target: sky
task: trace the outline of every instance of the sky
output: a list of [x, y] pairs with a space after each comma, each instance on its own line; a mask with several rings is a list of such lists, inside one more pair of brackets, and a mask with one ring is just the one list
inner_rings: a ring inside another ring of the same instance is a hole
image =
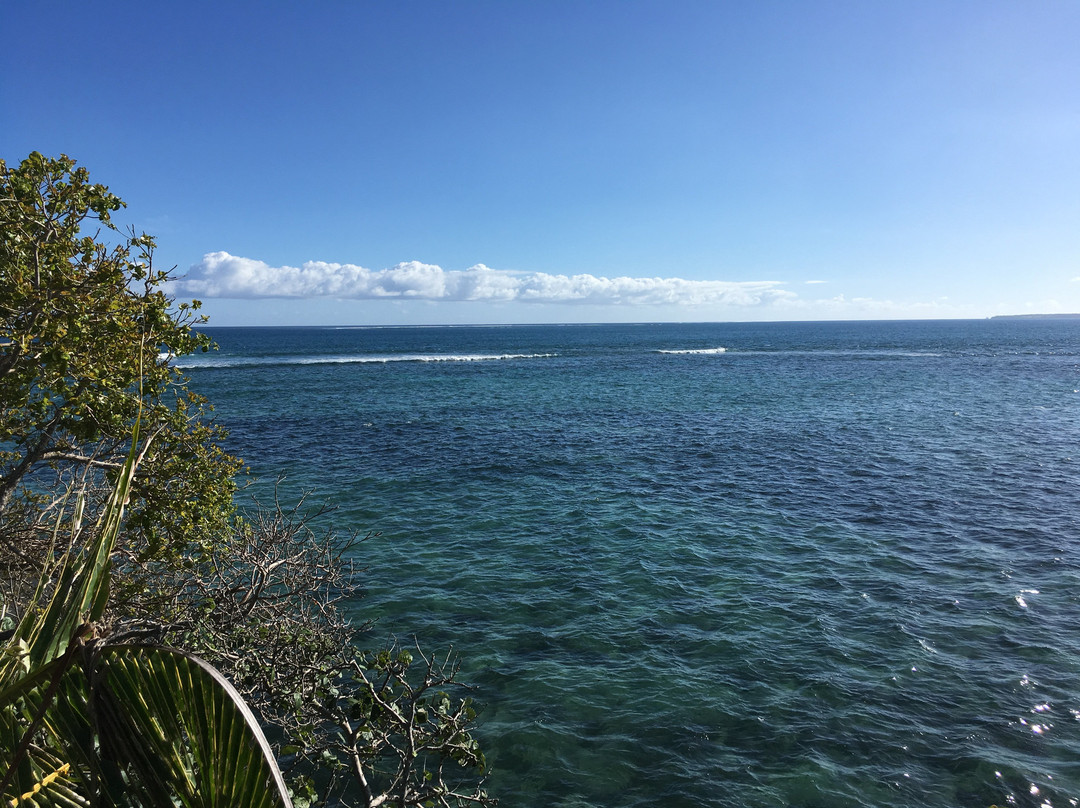
[[175, 298], [200, 299], [212, 325], [355, 325], [578, 322], [736, 321], [984, 317], [1001, 314], [1080, 312], [1080, 2], [976, 0], [745, 0], [499, 0], [86, 2], [7, 0], [0, 5], [0, 158], [15, 164], [32, 151], [70, 155], [129, 204], [119, 222], [157, 236], [156, 267], [176, 267]]

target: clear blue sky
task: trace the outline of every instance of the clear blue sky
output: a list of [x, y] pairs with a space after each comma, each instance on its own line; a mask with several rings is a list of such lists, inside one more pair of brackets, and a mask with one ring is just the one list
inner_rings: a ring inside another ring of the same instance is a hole
[[213, 324], [337, 324], [978, 317], [1004, 313], [1080, 311], [1080, 3], [919, 0], [833, 2], [569, 0], [474, 2], [48, 2], [8, 0], [0, 8], [0, 157], [14, 163], [33, 150], [70, 154], [129, 203], [126, 221], [159, 237], [158, 263], [189, 274], [177, 295], [201, 298]]

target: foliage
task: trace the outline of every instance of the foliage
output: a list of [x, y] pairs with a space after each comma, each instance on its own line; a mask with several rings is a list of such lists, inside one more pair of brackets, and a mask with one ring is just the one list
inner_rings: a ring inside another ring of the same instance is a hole
[[[43, 633], [56, 639], [48, 652], [16, 632], [0, 665], [15, 691], [0, 681], [0, 745], [33, 738], [3, 792], [19, 796], [36, 785], [60, 792], [76, 779], [96, 794], [114, 794], [118, 775], [133, 791], [104, 803], [157, 805], [164, 796], [140, 784], [165, 759], [170, 778], [207, 770], [194, 749], [214, 722], [207, 711], [232, 709], [205, 696], [224, 688], [251, 705], [274, 739], [279, 763], [288, 769], [298, 805], [330, 804], [456, 806], [495, 803], [482, 790], [484, 759], [470, 733], [475, 714], [453, 661], [400, 651], [362, 652], [356, 642], [367, 625], [353, 625], [342, 604], [359, 598], [358, 538], [312, 529], [324, 512], [277, 504], [239, 512], [232, 502], [240, 463], [218, 447], [225, 434], [208, 421], [209, 406], [193, 392], [170, 359], [211, 346], [196, 330], [198, 301], [176, 307], [162, 289], [170, 274], [152, 269], [153, 239], [144, 235], [120, 235], [109, 216], [124, 204], [67, 157], [50, 159], [34, 153], [13, 170], [0, 161], [0, 632], [14, 621], [20, 632], [69, 596], [75, 561], [54, 559], [62, 549], [57, 526], [69, 523], [73, 557], [112, 583], [94, 587], [94, 601]], [[128, 475], [124, 461], [136, 417], [146, 433]], [[121, 529], [111, 493], [123, 479], [129, 506]], [[163, 677], [194, 697], [168, 696], [154, 683]], [[79, 546], [97, 547], [94, 565], [77, 553]], [[232, 717], [231, 727], [254, 726], [252, 716]], [[92, 749], [111, 757], [105, 768], [94, 765]], [[116, 733], [141, 740], [112, 746]], [[193, 653], [215, 666], [228, 680], [220, 679]], [[175, 718], [205, 712], [193, 725]], [[102, 232], [118, 242], [111, 248], [98, 238]], [[138, 736], [152, 724], [157, 735]], [[61, 516], [72, 501], [77, 511]]]
[[[143, 556], [189, 552], [192, 546], [204, 546], [231, 510], [234, 474], [240, 465], [215, 445], [220, 433], [205, 422], [205, 400], [189, 391], [170, 358], [208, 349], [209, 340], [196, 332], [198, 301], [174, 308], [162, 288], [170, 274], [152, 268], [154, 240], [145, 234], [120, 235], [110, 216], [124, 204], [103, 185], [90, 183], [87, 171], [65, 156], [51, 160], [35, 152], [14, 169], [0, 161], [0, 512], [9, 511], [19, 496], [48, 506], [50, 492], [81, 475], [114, 476], [120, 469], [134, 414], [141, 409], [144, 429], [154, 437], [135, 481], [127, 537]], [[119, 241], [112, 248], [98, 239], [102, 229]], [[50, 484], [42, 475], [48, 471], [60, 478]], [[100, 229], [91, 236], [83, 231], [91, 224]]]
[[98, 634], [109, 592], [110, 560], [121, 530], [122, 514], [134, 474], [137, 446], [135, 442], [97, 526], [84, 526], [82, 496], [67, 520], [72, 542], [60, 561], [44, 567], [34, 597], [4, 644], [0, 667], [0, 795], [10, 805], [28, 804], [45, 806], [118, 805], [289, 808], [291, 801], [264, 735], [243, 700], [217, 671], [193, 655], [163, 647], [116, 644]]
[[[355, 640], [368, 626], [351, 624], [341, 606], [359, 598], [359, 572], [351, 563], [365, 539], [313, 528], [327, 515], [325, 507], [307, 508], [303, 501], [285, 510], [276, 500], [271, 507], [257, 505], [235, 524], [231, 541], [218, 544], [191, 575], [152, 569], [160, 593], [173, 595], [152, 608], [160, 641], [197, 649], [220, 668], [281, 738], [282, 763], [290, 775], [295, 792], [320, 803], [340, 799], [372, 808], [384, 804], [399, 806], [495, 804], [483, 790], [484, 758], [470, 732], [476, 713], [457, 678], [457, 663], [448, 656], [440, 662], [416, 650], [423, 664], [414, 666], [411, 653], [393, 648], [371, 653], [359, 650]], [[139, 626], [133, 614], [119, 623]]]
[[[486, 764], [482, 752], [468, 730], [476, 717], [471, 698], [455, 699], [446, 691], [463, 687], [457, 681], [458, 663], [449, 654], [441, 661], [423, 654], [418, 646], [416, 650], [424, 665], [413, 669], [414, 656], [408, 651], [392, 649], [356, 656], [347, 674], [347, 689], [329, 688], [321, 710], [325, 720], [340, 729], [331, 749], [349, 770], [370, 808], [388, 801], [393, 805], [458, 806], [470, 804], [487, 805], [495, 803], [483, 789], [483, 784], [468, 775], [473, 771], [483, 774]], [[457, 778], [453, 785], [448, 781], [452, 774]]]

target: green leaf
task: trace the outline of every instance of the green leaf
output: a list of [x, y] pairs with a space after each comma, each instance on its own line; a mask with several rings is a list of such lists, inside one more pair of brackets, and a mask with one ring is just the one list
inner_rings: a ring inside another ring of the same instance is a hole
[[[286, 786], [267, 742], [251, 710], [228, 681], [209, 664], [183, 651], [130, 645], [106, 648], [100, 655], [100, 669], [104, 690], [95, 694], [95, 707], [110, 723], [117, 757], [130, 762], [132, 774], [150, 796], [163, 777], [184, 805], [205, 808], [271, 808], [291, 805]], [[152, 757], [139, 752], [143, 749], [153, 749]]]

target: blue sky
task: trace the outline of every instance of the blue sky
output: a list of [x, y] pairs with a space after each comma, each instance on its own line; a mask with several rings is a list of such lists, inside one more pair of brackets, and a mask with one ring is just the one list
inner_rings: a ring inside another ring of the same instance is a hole
[[14, 163], [31, 151], [70, 154], [129, 203], [124, 221], [158, 236], [157, 264], [187, 275], [174, 289], [179, 298], [200, 297], [213, 324], [348, 324], [979, 317], [1002, 314], [1080, 310], [1080, 2], [919, 2], [663, 2], [559, 0], [540, 2], [48, 2], [9, 0], [0, 7], [0, 157]]

